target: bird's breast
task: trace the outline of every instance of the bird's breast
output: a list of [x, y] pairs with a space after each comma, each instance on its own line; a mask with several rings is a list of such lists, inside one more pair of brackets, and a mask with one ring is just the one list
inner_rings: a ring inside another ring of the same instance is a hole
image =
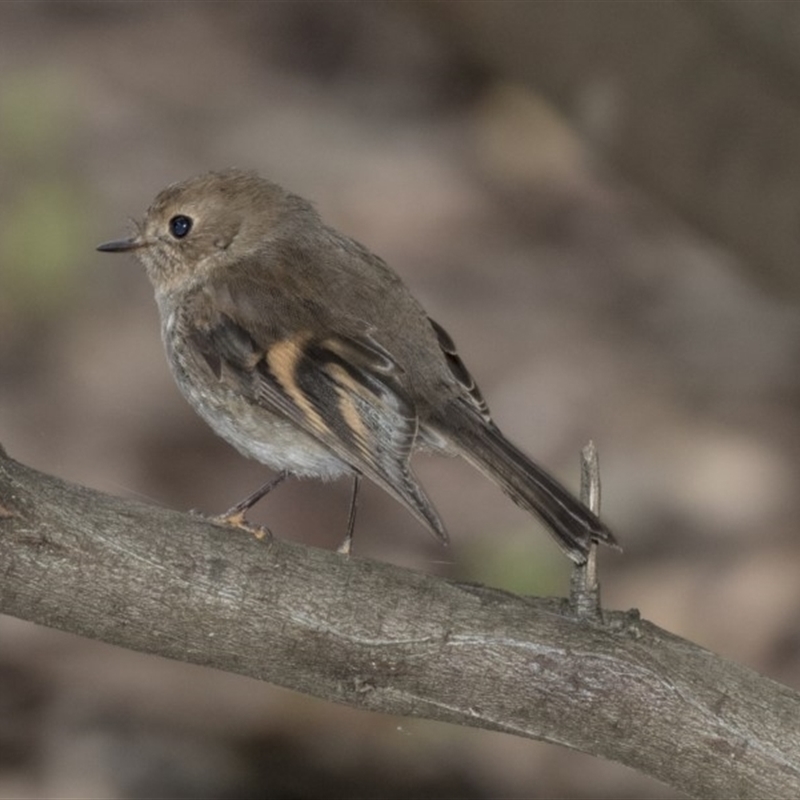
[[246, 397], [231, 379], [224, 369], [219, 377], [213, 374], [207, 363], [194, 349], [182, 330], [177, 312], [172, 311], [164, 316], [162, 335], [169, 365], [178, 387], [189, 403], [216, 433], [247, 457], [252, 458], [276, 470], [287, 470], [295, 475], [330, 479], [353, 471], [350, 467], [314, 438], [284, 416]]

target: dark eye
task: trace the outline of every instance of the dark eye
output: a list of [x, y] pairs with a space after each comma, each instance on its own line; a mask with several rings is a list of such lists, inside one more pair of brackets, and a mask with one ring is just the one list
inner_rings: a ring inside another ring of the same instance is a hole
[[178, 239], [184, 238], [191, 230], [193, 223], [192, 219], [190, 217], [183, 215], [176, 215], [169, 220], [169, 229], [171, 234]]

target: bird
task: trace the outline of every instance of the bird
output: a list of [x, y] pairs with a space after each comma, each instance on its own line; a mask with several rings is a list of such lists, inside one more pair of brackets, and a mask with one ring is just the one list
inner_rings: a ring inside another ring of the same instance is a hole
[[416, 450], [461, 456], [501, 488], [519, 506], [541, 520], [568, 557], [581, 565], [594, 542], [619, 547], [609, 527], [545, 470], [503, 435], [448, 332], [428, 315], [396, 272], [365, 246], [326, 224], [310, 202], [252, 171], [225, 168], [169, 185], [158, 193], [131, 237], [99, 244], [98, 251], [135, 254], [154, 287], [168, 363], [181, 393], [212, 429], [244, 455], [272, 468], [278, 475], [221, 516], [224, 521], [245, 526], [244, 512], [289, 475], [327, 480], [351, 475], [353, 490], [343, 552], [350, 552], [360, 483], [364, 476], [396, 499], [443, 544], [449, 540], [443, 521], [413, 472], [409, 459]]

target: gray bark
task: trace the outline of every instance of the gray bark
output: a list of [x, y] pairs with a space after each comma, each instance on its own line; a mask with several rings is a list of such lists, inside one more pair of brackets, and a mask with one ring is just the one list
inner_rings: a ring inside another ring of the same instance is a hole
[[638, 619], [635, 613], [606, 613], [599, 623], [574, 618], [564, 600], [519, 597], [481, 586], [459, 584], [392, 566], [275, 540], [258, 541], [246, 532], [222, 527], [199, 518], [116, 498], [45, 475], [10, 459], [0, 450], [0, 612], [123, 647], [242, 674], [358, 708], [465, 724], [551, 742], [621, 762], [698, 798], [800, 797], [800, 694]]

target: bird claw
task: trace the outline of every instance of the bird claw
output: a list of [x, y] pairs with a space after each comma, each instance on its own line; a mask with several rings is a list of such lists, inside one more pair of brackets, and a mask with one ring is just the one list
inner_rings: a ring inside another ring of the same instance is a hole
[[233, 511], [211, 518], [213, 523], [226, 527], [232, 527], [249, 532], [259, 541], [272, 538], [272, 533], [267, 527], [250, 523], [246, 518], [244, 511]]
[[341, 555], [349, 557], [351, 555], [352, 543], [352, 537], [348, 536], [337, 548], [336, 552]]

